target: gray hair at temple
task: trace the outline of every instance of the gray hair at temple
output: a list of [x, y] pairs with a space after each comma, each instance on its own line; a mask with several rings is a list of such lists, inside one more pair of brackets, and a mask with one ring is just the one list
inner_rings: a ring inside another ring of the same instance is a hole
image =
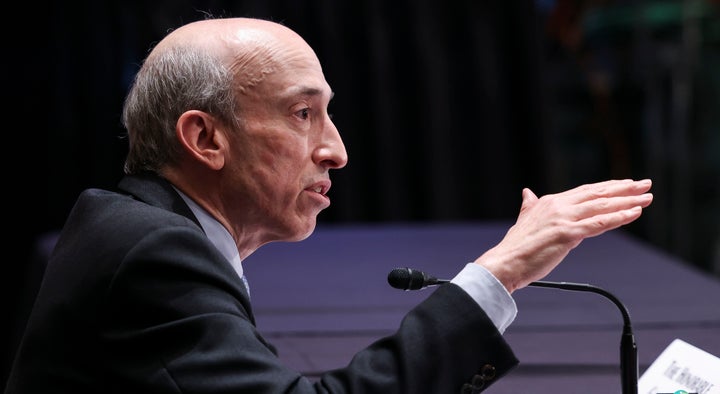
[[134, 79], [124, 104], [122, 122], [127, 131], [129, 142], [129, 149], [124, 166], [125, 174], [133, 174], [144, 171], [158, 172], [166, 165], [176, 162], [181, 148], [175, 135], [176, 123], [181, 114], [189, 110], [198, 110], [207, 112], [235, 130], [239, 129], [239, 119], [234, 115], [237, 108], [237, 98], [234, 90], [233, 73], [228, 69], [220, 58], [202, 47], [194, 45], [178, 45], [152, 52], [144, 62]]

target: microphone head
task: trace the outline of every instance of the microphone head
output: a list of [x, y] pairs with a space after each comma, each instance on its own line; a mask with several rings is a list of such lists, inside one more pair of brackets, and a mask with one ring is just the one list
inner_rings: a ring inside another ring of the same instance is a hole
[[427, 278], [425, 274], [421, 271], [415, 270], [408, 268], [394, 268], [388, 275], [388, 283], [394, 288], [404, 290], [417, 290], [425, 287]]

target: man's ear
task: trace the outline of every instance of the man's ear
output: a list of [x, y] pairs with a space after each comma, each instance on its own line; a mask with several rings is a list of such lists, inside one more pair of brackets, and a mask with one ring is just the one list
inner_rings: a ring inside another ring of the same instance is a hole
[[227, 145], [227, 141], [224, 134], [226, 130], [213, 116], [205, 112], [196, 110], [192, 110], [183, 113], [179, 118], [176, 124], [176, 134], [179, 141], [187, 153], [190, 157], [214, 170], [221, 169], [224, 165], [225, 156]]

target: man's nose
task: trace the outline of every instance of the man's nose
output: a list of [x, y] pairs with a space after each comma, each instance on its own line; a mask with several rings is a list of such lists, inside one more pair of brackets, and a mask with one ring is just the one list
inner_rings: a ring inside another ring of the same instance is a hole
[[337, 169], [344, 167], [347, 163], [348, 157], [344, 144], [338, 130], [332, 121], [329, 118], [326, 123], [326, 126], [323, 131], [323, 135], [321, 143], [314, 153], [314, 160], [318, 163], [328, 168]]

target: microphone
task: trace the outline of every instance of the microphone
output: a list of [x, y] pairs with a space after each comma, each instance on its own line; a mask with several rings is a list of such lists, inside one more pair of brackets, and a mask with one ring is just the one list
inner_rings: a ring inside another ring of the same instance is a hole
[[[599, 287], [593, 285], [580, 283], [564, 282], [534, 281], [528, 286], [562, 289], [560, 290], [591, 292], [601, 295], [613, 302], [621, 312], [623, 320], [623, 329], [620, 346], [620, 362], [622, 394], [638, 394], [638, 373], [639, 369], [636, 344], [632, 330], [629, 313], [624, 304], [613, 294]], [[449, 282], [448, 280], [438, 279], [418, 270], [407, 268], [395, 268], [388, 275], [388, 282], [393, 288], [404, 290], [416, 290]]]
[[412, 290], [418, 290], [448, 282], [448, 280], [441, 280], [431, 276], [422, 271], [409, 268], [396, 268], [391, 270], [387, 278], [389, 284], [394, 288], [407, 291]]

